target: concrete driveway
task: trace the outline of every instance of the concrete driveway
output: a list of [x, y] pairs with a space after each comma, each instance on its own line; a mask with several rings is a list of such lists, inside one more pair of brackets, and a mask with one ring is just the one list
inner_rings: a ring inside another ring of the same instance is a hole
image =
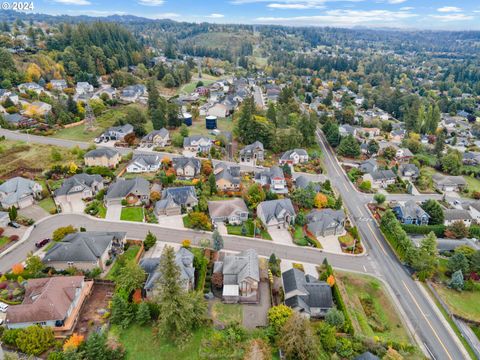
[[253, 329], [257, 327], [263, 327], [268, 325], [268, 321], [267, 317], [268, 311], [271, 305], [270, 298], [270, 292], [268, 283], [262, 280], [259, 285], [260, 296], [260, 300], [259, 304], [243, 304], [243, 326], [249, 329]]
[[274, 242], [280, 244], [288, 245], [292, 245], [293, 241], [291, 236], [288, 230], [284, 228], [279, 229], [275, 227], [272, 227], [267, 229], [273, 241]]
[[105, 218], [108, 220], [120, 220], [122, 208], [122, 205], [120, 204], [110, 204], [112, 205], [108, 205], [107, 209], [106, 216]]
[[183, 218], [184, 215], [174, 215], [172, 216], [160, 216], [158, 219], [158, 224], [162, 226], [171, 228], [176, 229], [184, 229]]
[[85, 208], [85, 204], [83, 201], [73, 200], [75, 201], [64, 202], [60, 204], [63, 213], [84, 213]]
[[222, 235], [228, 235], [228, 231], [226, 225], [224, 224], [226, 223], [220, 222], [215, 225], [217, 225], [217, 229], [221, 236]]
[[19, 214], [27, 218], [30, 218], [36, 221], [37, 221], [46, 217], [50, 215], [50, 214], [38, 205], [33, 205], [19, 210]]
[[324, 237], [317, 237], [322, 246], [325, 251], [338, 254], [343, 254], [340, 244], [338, 240], [338, 236], [326, 236]]

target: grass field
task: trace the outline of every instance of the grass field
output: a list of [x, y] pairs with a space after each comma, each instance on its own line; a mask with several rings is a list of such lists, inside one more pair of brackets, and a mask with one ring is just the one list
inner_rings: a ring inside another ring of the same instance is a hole
[[472, 197], [473, 192], [480, 192], [480, 180], [476, 178], [468, 176], [464, 176], [465, 179], [468, 185], [469, 195]]
[[445, 286], [437, 284], [433, 284], [436, 290], [443, 300], [448, 306], [453, 313], [467, 319], [470, 319], [479, 322], [480, 320], [480, 291], [467, 291], [459, 292], [455, 290], [450, 289]]
[[398, 342], [402, 342], [409, 343], [410, 341], [407, 331], [404, 327], [398, 314], [398, 312], [380, 281], [368, 276], [342, 272], [336, 272], [338, 284], [347, 308], [351, 316], [354, 328], [356, 332], [370, 337], [377, 336], [385, 341], [392, 340]]
[[[245, 222], [245, 226], [247, 231], [245, 235], [242, 235], [242, 225], [229, 225], [225, 226], [227, 227], [228, 234], [233, 235], [250, 237], [254, 237], [254, 225], [253, 220], [250, 219]], [[269, 235], [268, 231], [262, 229], [260, 233], [262, 238], [262, 239], [271, 240], [271, 236]]]
[[213, 304], [211, 312], [213, 318], [223, 323], [224, 324], [228, 324], [233, 322], [242, 323], [243, 314], [243, 310], [242, 305], [238, 304], [225, 304], [219, 301], [218, 301]]
[[[188, 127], [189, 135], [208, 135], [214, 138], [214, 136], [210, 134], [210, 130], [207, 130], [205, 126], [205, 121], [204, 117], [203, 117], [196, 121], [193, 121], [192, 126]], [[227, 118], [217, 118], [217, 128], [222, 131], [228, 131], [232, 132], [234, 128], [235, 124], [231, 117]]]
[[123, 345], [127, 353], [126, 360], [152, 360], [161, 359], [190, 360], [200, 359], [199, 354], [199, 350], [202, 338], [206, 337], [213, 331], [209, 328], [203, 328], [196, 331], [193, 334], [182, 347], [177, 347], [154, 337], [151, 326], [142, 326], [134, 325], [123, 331], [114, 325], [111, 329], [109, 335], [117, 338]]
[[56, 210], [56, 206], [53, 199], [50, 197], [46, 197], [38, 202], [38, 205], [43, 209], [50, 214], [51, 214]]
[[[140, 249], [140, 246], [136, 245], [132, 245], [121, 255], [120, 256], [128, 262], [134, 261], [135, 258]], [[105, 278], [108, 280], [112, 280], [114, 281], [121, 267], [120, 262], [116, 261], [111, 268]]]
[[10, 242], [9, 238], [7, 237], [2, 236], [1, 238], [0, 236], [0, 249], [2, 248]]
[[143, 222], [144, 218], [144, 211], [142, 207], [125, 207], [123, 208], [122, 209], [121, 216], [120, 220], [139, 222]]
[[205, 87], [213, 83], [219, 79], [202, 79], [194, 78], [188, 83], [183, 85], [178, 89], [177, 93], [180, 94], [189, 94], [193, 92], [196, 88], [198, 81], [202, 81]]
[[[78, 156], [69, 149], [49, 145], [39, 144], [29, 144], [25, 142], [17, 141], [4, 140], [0, 142], [0, 178], [11, 172], [22, 168], [29, 169], [38, 169], [42, 171], [49, 169], [54, 165], [65, 165], [73, 161], [79, 164]], [[61, 160], [57, 161], [53, 160], [52, 155], [52, 150], [54, 150], [60, 154]]]

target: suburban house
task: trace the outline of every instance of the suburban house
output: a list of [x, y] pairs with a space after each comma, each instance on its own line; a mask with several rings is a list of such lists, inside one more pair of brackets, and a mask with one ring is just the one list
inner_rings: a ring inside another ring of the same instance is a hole
[[471, 203], [468, 205], [468, 209], [473, 220], [474, 220], [478, 223], [480, 223], [480, 201], [476, 201], [476, 202]]
[[19, 85], [18, 86], [18, 90], [22, 93], [26, 93], [26, 91], [32, 91], [38, 94], [39, 95], [43, 90], [44, 92], [44, 88], [38, 84], [33, 82], [29, 82], [31, 83], [23, 83]]
[[309, 158], [307, 151], [303, 149], [294, 149], [292, 150], [286, 151], [281, 157], [279, 160], [280, 165], [287, 164], [292, 165], [296, 165], [296, 164], [308, 162]]
[[379, 128], [366, 128], [364, 127], [360, 130], [366, 138], [372, 139], [380, 135], [381, 132]]
[[362, 162], [359, 166], [359, 170], [364, 173], [372, 173], [378, 170], [378, 165], [376, 160], [374, 159], [369, 159], [367, 160]]
[[470, 227], [472, 223], [473, 219], [469, 211], [468, 210], [458, 209], [447, 209], [445, 210], [444, 211], [444, 224], [445, 226], [449, 226], [456, 222], [460, 221], [464, 223], [466, 227]]
[[78, 82], [76, 85], [76, 95], [80, 96], [83, 95], [91, 93], [94, 91], [94, 87], [90, 84], [87, 82]]
[[463, 164], [467, 165], [471, 165], [475, 166], [476, 165], [480, 165], [480, 153], [478, 152], [472, 152], [466, 151], [468, 152], [463, 153]]
[[392, 142], [397, 143], [401, 143], [403, 140], [406, 134], [406, 130], [404, 129], [399, 128], [397, 129], [393, 129], [390, 133], [390, 138]]
[[288, 227], [288, 225], [294, 222], [296, 214], [292, 203], [290, 199], [286, 198], [287, 199], [280, 199], [261, 202], [257, 207], [257, 215], [260, 220], [268, 227]]
[[212, 140], [209, 137], [201, 135], [191, 135], [193, 136], [185, 137], [183, 140], [183, 148], [186, 150], [197, 153], [208, 153], [210, 150], [213, 144]]
[[48, 114], [51, 110], [53, 106], [49, 104], [41, 101], [36, 101], [29, 104], [24, 104], [22, 112], [22, 114], [28, 117], [33, 116], [44, 116]]
[[399, 176], [400, 176], [402, 180], [414, 181], [415, 180], [419, 177], [420, 173], [419, 169], [418, 168], [415, 164], [401, 164], [398, 169]]
[[340, 125], [339, 130], [340, 135], [343, 136], [353, 135], [355, 138], [359, 129], [350, 125], [346, 124], [342, 124], [344, 125]]
[[62, 91], [66, 88], [68, 87], [66, 80], [63, 79], [57, 80], [54, 79], [50, 81], [50, 82], [52, 89]]
[[99, 166], [111, 168], [115, 168], [121, 160], [121, 155], [117, 150], [109, 148], [98, 148], [87, 152], [84, 156], [85, 166]]
[[465, 179], [461, 176], [447, 176], [437, 173], [432, 176], [433, 183], [435, 188], [440, 191], [445, 192], [461, 191], [465, 188], [467, 184]]
[[259, 161], [263, 161], [264, 159], [264, 148], [263, 144], [259, 141], [255, 141], [255, 142], [251, 144], [246, 146], [242, 149], [239, 151], [240, 159], [241, 162]]
[[407, 148], [399, 148], [396, 153], [395, 158], [396, 161], [404, 163], [409, 162], [414, 156], [412, 152]]
[[230, 112], [228, 108], [225, 104], [217, 102], [207, 109], [206, 115], [210, 116], [214, 116], [218, 118], [226, 118], [229, 114]]
[[83, 211], [83, 199], [93, 198], [98, 192], [104, 188], [103, 178], [99, 175], [92, 175], [81, 173], [82, 174], [77, 174], [63, 181], [63, 183], [61, 187], [54, 191], [54, 199], [56, 204], [61, 207], [63, 212], [71, 212], [77, 207]]
[[343, 210], [323, 209], [315, 209], [310, 212], [306, 217], [307, 221], [307, 227], [308, 231], [316, 237], [321, 237], [341, 235], [345, 234], [345, 215]]
[[159, 130], [155, 130], [144, 136], [141, 141], [141, 144], [146, 145], [151, 145], [157, 147], [164, 147], [170, 144], [170, 136], [169, 131], [165, 128], [163, 128]]
[[233, 225], [239, 225], [248, 219], [249, 212], [247, 206], [242, 198], [232, 198], [234, 199], [215, 201], [209, 201], [208, 206], [210, 218], [212, 219], [212, 223], [227, 222]]
[[279, 166], [273, 166], [269, 169], [265, 170], [261, 172], [255, 173], [254, 181], [262, 186], [269, 186], [270, 190], [278, 194], [284, 194], [288, 193], [288, 190], [286, 180], [283, 171]]
[[[180, 271], [180, 280], [183, 288], [188, 291], [194, 289], [195, 283], [195, 269], [193, 265], [194, 255], [187, 249], [182, 247], [175, 253], [175, 262]], [[144, 286], [144, 295], [146, 298], [150, 298], [155, 295], [156, 285], [159, 279], [162, 275], [162, 269], [159, 268], [160, 262], [160, 258], [156, 257], [157, 258], [145, 258], [141, 260], [139, 264], [147, 274], [147, 279]]]
[[239, 166], [230, 165], [222, 162], [216, 165], [214, 169], [214, 173], [216, 181], [217, 189], [221, 191], [236, 191], [240, 190], [241, 181], [240, 170]]
[[387, 185], [395, 184], [397, 178], [395, 174], [392, 170], [378, 170], [364, 175], [363, 176], [363, 181], [370, 181], [372, 186], [372, 188], [386, 188], [389, 186]]
[[3, 118], [7, 121], [10, 126], [18, 128], [25, 128], [30, 127], [38, 123], [35, 119], [27, 117], [21, 114], [17, 113], [10, 114], [6, 113], [8, 114], [3, 114]]
[[162, 159], [161, 156], [152, 154], [138, 154], [134, 156], [134, 157], [128, 165], [126, 171], [130, 173], [156, 172], [160, 167]]
[[177, 177], [184, 178], [193, 178], [199, 174], [201, 168], [201, 164], [199, 160], [195, 158], [185, 157], [177, 157], [172, 159], [173, 166], [176, 172]]
[[393, 206], [392, 210], [396, 215], [399, 221], [403, 224], [428, 225], [430, 217], [414, 200], [410, 200], [404, 203], [399, 203]]
[[145, 95], [147, 90], [145, 85], [137, 84], [135, 85], [131, 85], [126, 87], [121, 91], [120, 98], [123, 102], [129, 102], [127, 103], [136, 102], [140, 97]]
[[19, 329], [38, 324], [44, 326], [51, 327], [54, 331], [56, 336], [60, 336], [70, 334], [73, 330], [76, 324], [82, 305], [91, 292], [93, 285], [93, 281], [86, 281], [83, 276], [57, 276], [26, 280], [25, 289], [25, 295], [22, 304], [9, 306], [7, 310], [5, 322], [8, 329]]
[[150, 183], [143, 178], [137, 177], [133, 179], [127, 179], [119, 178], [112, 184], [110, 186], [105, 197], [105, 201], [107, 206], [116, 204], [118, 205], [122, 203], [122, 200], [126, 200], [127, 203], [132, 205], [139, 203], [148, 203], [150, 194]]
[[223, 274], [223, 289], [222, 298], [225, 303], [258, 303], [260, 295], [259, 289], [260, 275], [258, 256], [256, 250], [249, 249], [235, 255], [225, 255], [224, 260], [215, 262], [213, 272]]
[[132, 125], [130, 124], [127, 124], [119, 126], [111, 127], [104, 132], [100, 137], [100, 140], [105, 141], [105, 140], [109, 141], [113, 140], [115, 141], [119, 141], [123, 140], [125, 136], [131, 133], [133, 133], [134, 130]]
[[167, 215], [167, 216], [176, 215], [181, 215], [183, 209], [188, 210], [198, 205], [198, 200], [194, 186], [185, 186], [183, 187], [179, 187], [167, 188], [162, 191], [162, 199], [156, 202], [154, 211], [156, 216]]
[[88, 231], [86, 232], [79, 232], [66, 235], [60, 242], [55, 243], [53, 247], [49, 249], [42, 260], [45, 265], [55, 268], [57, 270], [63, 270], [74, 267], [80, 270], [90, 270], [97, 268], [104, 269], [108, 260], [117, 255], [122, 253], [126, 235], [126, 232], [104, 232]]
[[299, 175], [295, 180], [295, 187], [298, 188], [305, 189], [310, 186], [313, 187], [313, 188], [315, 192], [319, 192], [321, 189], [321, 184], [317, 182], [313, 182], [305, 176], [303, 175]]
[[297, 312], [309, 318], [323, 318], [327, 313], [334, 306], [331, 287], [326, 282], [318, 280], [311, 275], [307, 275], [299, 269], [293, 268], [282, 273], [283, 286], [285, 295], [285, 304]]
[[0, 227], [6, 227], [10, 221], [9, 214], [8, 212], [4, 211], [0, 211]]
[[13, 206], [20, 209], [27, 207], [34, 204], [34, 200], [41, 198], [42, 189], [41, 185], [31, 180], [20, 177], [16, 177], [6, 181], [0, 185], [0, 204], [4, 209], [8, 209]]

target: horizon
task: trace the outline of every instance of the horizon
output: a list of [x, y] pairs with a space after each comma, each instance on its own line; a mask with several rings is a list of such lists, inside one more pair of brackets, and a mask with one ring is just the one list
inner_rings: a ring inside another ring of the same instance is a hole
[[126, 0], [97, 2], [93, 0], [33, 0], [34, 11], [26, 11], [25, 14], [41, 14], [57, 16], [85, 16], [100, 18], [116, 15], [123, 16], [130, 15], [151, 20], [162, 20], [167, 19], [179, 22], [198, 23], [261, 25], [276, 25], [298, 27], [333, 27], [331, 28], [402, 30], [407, 31], [423, 30], [442, 31], [480, 31], [480, 4], [470, 0], [456, 4], [451, 0], [434, 1], [430, 0], [222, 0], [215, 4], [201, 4], [188, 0], [171, 1], [167, 0], [140, 0], [132, 1]]

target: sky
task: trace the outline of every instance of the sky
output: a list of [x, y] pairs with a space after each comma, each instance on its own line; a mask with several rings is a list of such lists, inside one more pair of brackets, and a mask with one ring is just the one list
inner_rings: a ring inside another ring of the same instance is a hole
[[134, 15], [155, 19], [162, 19], [166, 18], [178, 21], [228, 23], [263, 24], [276, 24], [296, 26], [319, 26], [384, 28], [462, 30], [480, 30], [480, 0], [33, 0], [35, 12], [53, 14], [104, 16], [115, 14]]

